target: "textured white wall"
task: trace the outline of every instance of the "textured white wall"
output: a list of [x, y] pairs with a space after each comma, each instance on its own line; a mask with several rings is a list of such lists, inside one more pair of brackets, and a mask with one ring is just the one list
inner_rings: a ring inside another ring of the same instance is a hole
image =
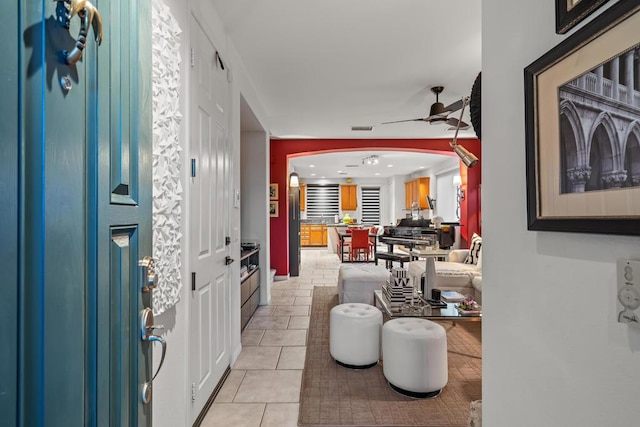
[[166, 4], [161, 0], [153, 0], [152, 5], [152, 34], [153, 148], [153, 256], [155, 260], [156, 273], [159, 277], [159, 282], [153, 293], [152, 305], [155, 315], [161, 314], [179, 301], [181, 289], [183, 285], [182, 272], [181, 238], [183, 234], [182, 203], [183, 186], [181, 178], [182, 147], [180, 139], [182, 116], [180, 109], [181, 81], [181, 39], [182, 29]]
[[525, 143], [523, 69], [565, 37], [555, 35], [554, 1], [522, 0], [507, 2], [500, 0], [482, 0], [483, 40], [482, 98], [483, 224], [483, 397], [484, 425], [495, 427], [526, 427], [639, 425], [640, 407], [637, 403], [640, 378], [640, 331], [617, 323], [615, 264], [617, 258], [640, 258], [640, 238], [619, 236], [526, 231]]

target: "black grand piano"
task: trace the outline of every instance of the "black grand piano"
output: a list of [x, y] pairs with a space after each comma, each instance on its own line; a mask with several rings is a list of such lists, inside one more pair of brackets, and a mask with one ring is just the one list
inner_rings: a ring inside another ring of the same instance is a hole
[[402, 245], [409, 249], [424, 246], [435, 246], [436, 241], [441, 249], [447, 249], [453, 245], [455, 238], [454, 226], [448, 224], [436, 230], [429, 219], [422, 219], [402, 218], [396, 226], [384, 226], [384, 233], [378, 237], [380, 242], [387, 244], [387, 252], [378, 252], [376, 255], [376, 265], [379, 259], [385, 260], [387, 269], [391, 269], [393, 261], [399, 261], [401, 268], [405, 262], [409, 262], [412, 258], [407, 254], [393, 253], [393, 249], [395, 245]]

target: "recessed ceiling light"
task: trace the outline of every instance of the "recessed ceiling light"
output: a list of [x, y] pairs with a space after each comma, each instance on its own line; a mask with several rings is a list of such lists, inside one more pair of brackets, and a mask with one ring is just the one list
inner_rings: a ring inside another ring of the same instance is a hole
[[322, 176], [321, 179], [325, 179], [325, 176]]
[[419, 169], [424, 169], [425, 167], [424, 166], [420, 166]]
[[343, 171], [342, 170], [338, 170], [337, 173], [342, 173]]
[[316, 174], [314, 173], [312, 173], [311, 176], [316, 176]]
[[310, 168], [314, 168], [316, 166], [312, 164], [313, 165], [309, 165]]
[[381, 174], [379, 173], [375, 173], [376, 176], [379, 176]]
[[394, 165], [391, 164], [387, 165], [387, 167], [394, 167], [392, 166]]

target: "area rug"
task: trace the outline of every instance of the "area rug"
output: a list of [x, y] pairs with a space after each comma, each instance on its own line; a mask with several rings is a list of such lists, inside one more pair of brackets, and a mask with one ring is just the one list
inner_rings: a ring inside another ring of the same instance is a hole
[[414, 399], [395, 393], [387, 383], [383, 375], [382, 362], [370, 369], [354, 370], [337, 365], [329, 354], [329, 311], [338, 303], [336, 287], [314, 287], [305, 363], [302, 380], [299, 411], [299, 426], [385, 426], [390, 427], [413, 426], [436, 427], [468, 426], [471, 402], [481, 398], [481, 322], [458, 322], [440, 321], [447, 331], [449, 376], [448, 384], [439, 396], [431, 399]]

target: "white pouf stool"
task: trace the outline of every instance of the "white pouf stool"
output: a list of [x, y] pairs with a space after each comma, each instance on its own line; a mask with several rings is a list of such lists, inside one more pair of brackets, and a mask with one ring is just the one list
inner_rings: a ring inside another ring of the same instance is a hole
[[383, 373], [392, 388], [400, 393], [413, 397], [422, 398], [437, 396], [448, 381], [448, 368], [446, 331], [441, 325], [425, 319], [413, 318], [405, 318], [401, 319], [393, 319], [385, 323], [382, 330]]
[[361, 369], [371, 367], [377, 364], [380, 354], [380, 339], [383, 320], [381, 311], [376, 307], [361, 303], [350, 303], [334, 306], [330, 312], [330, 354], [338, 364], [351, 368]]
[[337, 286], [340, 304], [347, 303], [362, 303], [374, 305], [374, 290], [381, 290], [391, 274], [382, 266], [367, 264], [360, 264], [346, 265], [342, 264], [339, 269], [338, 282]]

